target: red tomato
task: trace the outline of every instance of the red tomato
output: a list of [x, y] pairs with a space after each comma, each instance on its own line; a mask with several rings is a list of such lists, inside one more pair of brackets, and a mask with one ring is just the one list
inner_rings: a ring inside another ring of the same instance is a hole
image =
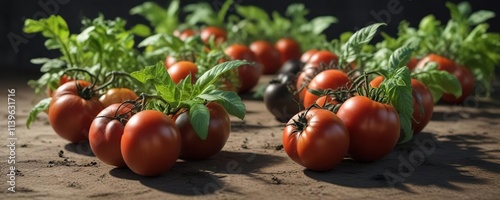
[[281, 61], [280, 52], [271, 44], [263, 40], [259, 40], [252, 42], [250, 45], [250, 49], [254, 52], [257, 57], [259, 61], [263, 66], [263, 74], [275, 74], [281, 67]]
[[378, 88], [382, 82], [383, 82], [384, 78], [383, 76], [379, 76], [375, 77], [370, 83], [370, 86], [373, 88]]
[[104, 107], [98, 99], [98, 96], [91, 89], [92, 84], [86, 81], [80, 80], [76, 81], [76, 83], [72, 81], [62, 85], [54, 92], [49, 109], [49, 122], [56, 133], [63, 138], [73, 143], [77, 143], [88, 139], [88, 134], [91, 123], [96, 116]]
[[[330, 70], [326, 70], [321, 72], [312, 79], [308, 86], [308, 89], [317, 90], [325, 90], [329, 89], [333, 90], [349, 86], [350, 80], [347, 74], [339, 70], [332, 69]], [[315, 95], [307, 90], [305, 93], [303, 104], [305, 108], [307, 108], [315, 103], [319, 96]]]
[[333, 99], [332, 96], [326, 95], [324, 96], [322, 96], [317, 99], [315, 103], [320, 106], [323, 107], [329, 104], [334, 105], [338, 104], [339, 103], [338, 101]]
[[280, 52], [281, 58], [281, 65], [283, 65], [286, 61], [291, 60], [299, 60], [301, 57], [301, 48], [299, 43], [295, 40], [291, 38], [280, 38], [275, 44], [276, 49]]
[[345, 125], [333, 112], [321, 109], [311, 109], [303, 116], [306, 111], [302, 111], [293, 117], [283, 131], [282, 138], [283, 146], [287, 154], [292, 160], [308, 169], [316, 171], [326, 171], [331, 169], [342, 161], [346, 154], [349, 148], [349, 134]]
[[307, 91], [307, 87], [310, 82], [319, 72], [319, 66], [317, 66], [313, 65], [309, 63], [304, 66], [304, 67], [297, 78], [296, 85], [297, 91], [301, 90], [300, 91], [299, 96], [300, 100], [304, 100], [305, 95]]
[[307, 51], [302, 54], [300, 58], [300, 61], [304, 63], [307, 63], [313, 55], [319, 51], [320, 50], [315, 49], [311, 49]]
[[420, 81], [416, 79], [411, 79], [412, 90], [413, 104], [413, 109], [414, 111], [412, 117], [412, 127], [414, 135], [420, 133], [424, 129], [431, 119], [433, 112], [434, 104], [432, 95], [427, 86]]
[[90, 126], [89, 137], [89, 144], [95, 156], [105, 163], [111, 165], [119, 167], [125, 167], [126, 164], [121, 153], [120, 144], [125, 124], [132, 115], [130, 112], [133, 107], [133, 104], [126, 104], [116, 103], [107, 107], [99, 113]]
[[[434, 104], [432, 95], [427, 86], [420, 81], [416, 79], [411, 79], [412, 91], [412, 103], [413, 105], [412, 124], [413, 135], [420, 133], [430, 121], [432, 117]], [[381, 76], [378, 76], [369, 83], [374, 88], [378, 88], [381, 83], [385, 78]]]
[[177, 35], [175, 33], [177, 32], [174, 32], [174, 35], [178, 37], [183, 41], [184, 41], [188, 38], [196, 34], [196, 32], [194, 30], [190, 29], [186, 29], [181, 32], [178, 32]]
[[196, 77], [195, 77], [198, 72], [198, 68], [196, 64], [190, 61], [179, 61], [173, 65], [167, 70], [171, 78], [176, 84], [187, 77], [190, 73], [191, 75], [191, 81], [192, 83], [196, 82]]
[[438, 65], [438, 70], [444, 70], [449, 72], [452, 73], [457, 70], [457, 67], [455, 63], [451, 60], [442, 56], [435, 54], [429, 54], [421, 59], [416, 65], [415, 69], [419, 68], [420, 69], [424, 67], [428, 62], [436, 62]]
[[175, 125], [174, 121], [162, 112], [151, 110], [145, 110], [133, 115], [127, 123], [125, 127], [121, 142], [121, 152], [125, 162], [132, 171], [143, 176], [158, 176], [168, 171], [176, 162], [179, 156], [181, 148], [181, 136], [179, 130]]
[[112, 88], [107, 90], [105, 94], [100, 97], [99, 100], [103, 105], [105, 108], [113, 104], [117, 103], [121, 103], [127, 100], [134, 100], [138, 98], [137, 94], [133, 91], [127, 88]]
[[227, 34], [225, 30], [218, 27], [210, 26], [209, 26], [202, 29], [200, 35], [201, 39], [207, 44], [213, 35], [215, 44], [221, 44], [221, 43], [226, 41], [227, 37]]
[[311, 57], [307, 63], [311, 63], [313, 65], [319, 65], [322, 63], [328, 65], [332, 62], [338, 62], [338, 56], [333, 53], [329, 51], [323, 50], [317, 52], [313, 55]]
[[233, 44], [224, 50], [225, 54], [229, 56], [232, 60], [245, 60], [250, 62], [254, 62], [254, 65], [246, 65], [238, 67], [238, 73], [241, 83], [241, 84], [238, 90], [239, 93], [243, 93], [251, 90], [258, 82], [262, 74], [263, 68], [255, 54], [251, 50], [251, 49], [244, 45], [240, 44]]
[[171, 55], [165, 57], [165, 59], [164, 64], [166, 68], [167, 69], [168, 69], [177, 62], [177, 59], [173, 56], [169, 56]]
[[207, 138], [203, 140], [197, 135], [190, 121], [189, 111], [184, 112], [175, 118], [175, 122], [180, 131], [182, 139], [180, 158], [185, 159], [195, 159], [193, 160], [205, 159], [219, 152], [224, 146], [229, 137], [231, 130], [231, 125], [229, 115], [225, 109], [219, 104], [215, 102], [211, 102], [206, 105], [210, 113], [210, 118]]
[[459, 104], [463, 103], [465, 99], [471, 95], [472, 95], [475, 85], [475, 78], [471, 71], [467, 68], [463, 66], [457, 66], [458, 69], [452, 73], [458, 80], [460, 82], [462, 89], [462, 94], [463, 95], [458, 98], [451, 94], [443, 94], [442, 99], [446, 102], [452, 104]]
[[[60, 86], [68, 82], [74, 80], [69, 76], [64, 74], [60, 77], [58, 86]], [[54, 89], [53, 89], [47, 85], [47, 89], [46, 92], [48, 97], [52, 97], [54, 92]]]
[[414, 71], [415, 67], [416, 69], [417, 64], [419, 61], [420, 60], [414, 57], [412, 57], [409, 61], [407, 65], [407, 67], [411, 70], [409, 71]]
[[357, 161], [368, 162], [372, 162], [380, 159], [390, 153], [397, 143], [400, 135], [400, 122], [398, 114], [394, 107], [374, 101], [364, 96], [356, 96], [345, 101], [339, 109], [337, 115], [345, 124], [349, 133], [350, 139], [349, 149], [348, 153], [351, 158]]

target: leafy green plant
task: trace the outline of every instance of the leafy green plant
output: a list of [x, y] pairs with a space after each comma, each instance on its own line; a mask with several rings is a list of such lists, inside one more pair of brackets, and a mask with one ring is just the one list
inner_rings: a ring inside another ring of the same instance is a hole
[[[37, 80], [31, 80], [28, 84], [34, 88], [36, 93], [40, 93], [46, 86], [51, 90], [56, 89], [59, 85], [59, 81], [64, 69], [71, 68], [80, 68], [88, 70], [102, 80], [106, 74], [112, 71], [122, 71], [129, 72], [137, 70], [144, 66], [145, 61], [140, 54], [134, 47], [134, 32], [125, 28], [126, 22], [120, 18], [113, 20], [105, 20], [102, 15], [92, 20], [86, 19], [82, 20], [83, 30], [77, 34], [72, 34], [69, 29], [65, 20], [61, 16], [53, 15], [47, 18], [36, 20], [28, 18], [25, 22], [24, 31], [27, 33], [40, 33], [47, 38], [45, 45], [48, 50], [59, 50], [62, 55], [58, 58], [37, 58], [30, 60], [35, 64], [42, 64], [41, 71], [44, 74]], [[128, 86], [133, 88], [133, 84]]]
[[195, 83], [191, 83], [189, 76], [177, 84], [174, 83], [167, 72], [162, 62], [160, 62], [155, 65], [146, 67], [145, 69], [131, 73], [131, 76], [144, 83], [151, 83], [154, 87], [157, 94], [161, 99], [165, 105], [162, 111], [168, 114], [175, 115], [182, 109], [188, 109], [190, 112], [190, 120], [196, 132], [201, 139], [205, 139], [208, 131], [209, 113], [204, 104], [210, 101], [214, 101], [222, 105], [230, 115], [243, 119], [246, 112], [245, 106], [236, 92], [219, 90], [215, 84], [217, 79], [225, 73], [240, 66], [248, 63], [244, 61], [228, 61], [215, 66], [201, 75]]

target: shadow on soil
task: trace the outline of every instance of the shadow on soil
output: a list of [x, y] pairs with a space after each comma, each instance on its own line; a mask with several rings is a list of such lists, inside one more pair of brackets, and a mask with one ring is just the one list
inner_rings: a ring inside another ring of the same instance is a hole
[[436, 136], [429, 133], [421, 133], [412, 141], [404, 145], [399, 146], [389, 155], [383, 159], [373, 163], [359, 163], [350, 159], [346, 160], [329, 172], [325, 173], [319, 173], [305, 170], [304, 174], [309, 177], [317, 180], [338, 185], [357, 188], [374, 188], [393, 187], [410, 193], [414, 193], [407, 185], [414, 185], [444, 188], [452, 190], [463, 190], [455, 183], [480, 184], [488, 184], [487, 180], [474, 177], [473, 173], [469, 172], [466, 168], [478, 168], [483, 171], [500, 174], [500, 164], [490, 160], [500, 159], [492, 154], [498, 155], [498, 151], [486, 150], [478, 147], [478, 145], [491, 144], [496, 144], [499, 142], [485, 134], [457, 134], [446, 136], [438, 136], [439, 140], [436, 139]]
[[115, 168], [110, 171], [110, 175], [121, 179], [136, 180], [148, 187], [164, 192], [188, 196], [205, 195], [214, 193], [220, 190], [227, 192], [238, 194], [238, 191], [225, 183], [224, 179], [230, 174], [241, 174], [252, 177], [252, 173], [258, 172], [262, 168], [278, 164], [284, 161], [284, 158], [275, 156], [246, 152], [234, 152], [222, 151], [207, 160], [195, 161], [185, 161], [179, 160], [170, 171], [160, 177], [143, 177], [134, 173], [130, 170], [126, 168]]
[[95, 156], [92, 151], [90, 145], [88, 141], [81, 141], [83, 142], [75, 143], [69, 143], [64, 146], [65, 150], [71, 152], [81, 155], [88, 156]]

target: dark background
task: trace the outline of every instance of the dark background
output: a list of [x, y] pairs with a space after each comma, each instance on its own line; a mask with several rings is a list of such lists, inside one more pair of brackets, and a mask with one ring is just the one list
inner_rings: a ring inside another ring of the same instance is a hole
[[[4, 73], [17, 73], [21, 72], [35, 75], [39, 73], [39, 66], [30, 64], [29, 59], [40, 57], [55, 57], [59, 55], [58, 51], [48, 51], [43, 44], [45, 40], [40, 34], [32, 35], [24, 35], [22, 31], [24, 20], [28, 18], [39, 18], [44, 15], [55, 13], [61, 15], [68, 22], [71, 33], [79, 32], [81, 25], [80, 20], [82, 16], [93, 18], [102, 13], [108, 18], [122, 17], [126, 19], [129, 26], [138, 23], [148, 23], [142, 17], [129, 15], [129, 9], [141, 3], [143, 1], [96, 0], [5, 0], [0, 3], [0, 66]], [[382, 30], [392, 35], [396, 35], [398, 23], [405, 18], [413, 26], [417, 26], [421, 18], [429, 14], [434, 14], [440, 21], [448, 21], [449, 13], [445, 5], [445, 1], [427, 0], [353, 0], [347, 1], [333, 0], [287, 1], [258, 0], [254, 1], [244, 0], [235, 0], [235, 2], [244, 5], [252, 4], [263, 8], [268, 11], [278, 10], [282, 14], [290, 3], [304, 3], [310, 12], [309, 17], [328, 15], [334, 16], [339, 20], [338, 24], [333, 24], [326, 32], [328, 39], [337, 38], [339, 34], [345, 31], [354, 31], [374, 22], [384, 22], [389, 25]], [[484, 9], [500, 13], [500, 7], [496, 1], [489, 0], [470, 1], [473, 11]], [[9, 33], [18, 35], [27, 39], [17, 46], [17, 53], [7, 37]], [[500, 20], [498, 16], [488, 21], [491, 26], [489, 31], [500, 32]], [[45, 10], [39, 2], [59, 2], [57, 7], [49, 6], [49, 10]], [[390, 7], [393, 2], [402, 11], [398, 13], [391, 13]], [[161, 5], [168, 5], [169, 1], [163, 1], [155, 0]], [[222, 0], [207, 0], [213, 5]], [[182, 1], [183, 5], [197, 1]], [[451, 1], [456, 3], [461, 1]]]

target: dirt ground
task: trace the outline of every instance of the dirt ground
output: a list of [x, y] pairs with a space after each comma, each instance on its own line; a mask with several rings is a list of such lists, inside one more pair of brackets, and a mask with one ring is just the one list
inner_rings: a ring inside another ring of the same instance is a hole
[[[493, 99], [472, 99], [464, 106], [437, 105], [432, 120], [425, 130], [410, 142], [397, 148], [382, 160], [372, 163], [358, 163], [347, 158], [331, 171], [324, 173], [311, 172], [290, 160], [281, 147], [281, 136], [284, 125], [275, 120], [260, 101], [244, 98], [248, 111], [245, 121], [233, 119], [231, 135], [223, 151], [207, 160], [192, 162], [179, 161], [169, 172], [159, 177], [147, 178], [137, 175], [125, 168], [117, 168], [104, 164], [92, 155], [88, 143], [70, 144], [55, 134], [48, 123], [47, 115], [42, 113], [29, 130], [24, 126], [29, 111], [35, 102], [32, 90], [26, 86], [25, 78], [3, 78], [0, 85], [1, 135], [0, 160], [1, 174], [1, 199], [207, 199], [411, 199], [498, 199], [500, 195], [500, 102], [500, 87], [496, 83]], [[15, 88], [16, 123], [15, 136], [15, 165], [8, 164], [10, 154], [7, 127], [7, 104], [8, 88]], [[15, 166], [15, 193], [9, 191], [10, 166]]]

